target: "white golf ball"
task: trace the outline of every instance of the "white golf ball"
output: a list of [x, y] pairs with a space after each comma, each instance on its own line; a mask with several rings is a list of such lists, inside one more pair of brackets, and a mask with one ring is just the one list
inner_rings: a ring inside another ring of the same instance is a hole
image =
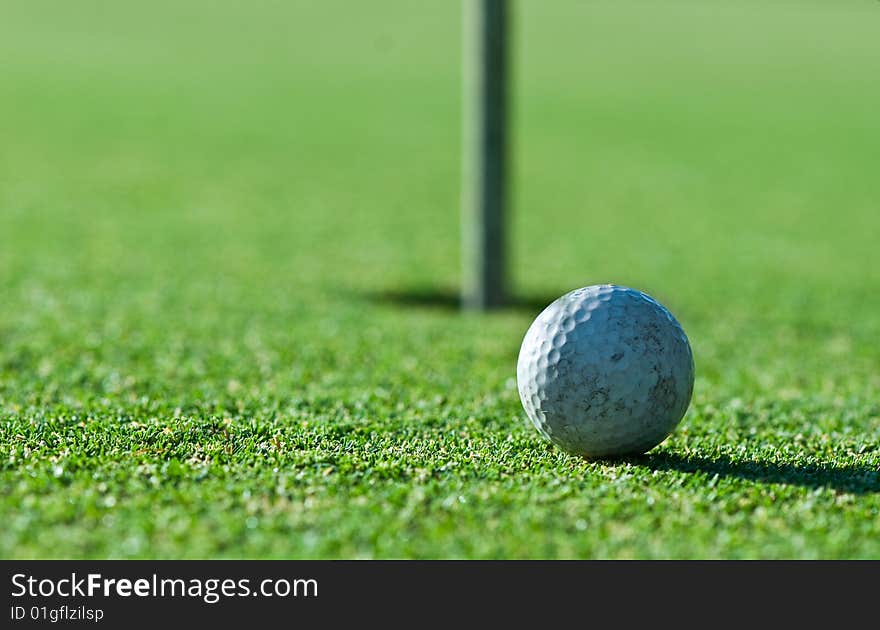
[[648, 295], [628, 287], [598, 284], [571, 291], [550, 304], [532, 323], [522, 343], [517, 363], [517, 381], [520, 398], [528, 417], [541, 434], [567, 452], [590, 458], [644, 453], [663, 441], [676, 427], [689, 406], [694, 382], [694, 364], [689, 342], [681, 326], [668, 310]]

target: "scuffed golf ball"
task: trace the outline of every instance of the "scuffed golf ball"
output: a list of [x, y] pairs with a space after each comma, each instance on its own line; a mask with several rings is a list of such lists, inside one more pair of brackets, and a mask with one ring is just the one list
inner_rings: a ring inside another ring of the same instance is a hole
[[681, 326], [667, 309], [645, 293], [624, 286], [598, 285], [576, 289], [555, 300], [532, 323], [522, 342], [517, 365], [517, 382], [520, 399], [530, 420], [542, 435], [567, 452], [590, 458], [644, 453], [663, 441], [676, 427], [689, 406], [694, 382], [694, 365], [689, 341]]

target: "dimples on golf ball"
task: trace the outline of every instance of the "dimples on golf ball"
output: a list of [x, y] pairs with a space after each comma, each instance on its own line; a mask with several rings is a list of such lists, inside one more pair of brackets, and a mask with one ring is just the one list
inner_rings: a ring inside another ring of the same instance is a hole
[[547, 307], [530, 326], [522, 343], [517, 363], [517, 380], [520, 397], [528, 417], [541, 434], [567, 452], [591, 458], [645, 452], [663, 441], [679, 423], [689, 405], [694, 381], [694, 368], [690, 344], [681, 326], [667, 309], [646, 294], [624, 286], [598, 285], [577, 289], [562, 296]]

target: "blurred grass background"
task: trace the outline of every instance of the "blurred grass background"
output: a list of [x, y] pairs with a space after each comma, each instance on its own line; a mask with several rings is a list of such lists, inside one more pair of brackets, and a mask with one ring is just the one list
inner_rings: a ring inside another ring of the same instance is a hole
[[[460, 13], [459, 3], [350, 2], [62, 2], [6, 0], [0, 21], [0, 504], [5, 523], [0, 545], [4, 557], [132, 556], [483, 557], [878, 557], [880, 438], [880, 318], [876, 151], [880, 145], [877, 2], [528, 2], [515, 3], [514, 160], [511, 261], [520, 307], [487, 316], [461, 315], [447, 304], [459, 277]], [[647, 458], [615, 463], [583, 463], [554, 452], [524, 425], [513, 381], [518, 343], [540, 304], [575, 286], [612, 281], [646, 290], [671, 308], [692, 338], [698, 373], [694, 402], [679, 431]]]

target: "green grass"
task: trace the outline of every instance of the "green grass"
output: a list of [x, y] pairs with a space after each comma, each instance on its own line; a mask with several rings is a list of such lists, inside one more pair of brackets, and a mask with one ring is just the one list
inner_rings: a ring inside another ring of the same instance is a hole
[[[880, 102], [876, 2], [519, 2], [516, 15], [515, 156], [512, 269], [521, 306], [488, 315], [460, 315], [449, 303], [458, 283], [459, 3], [303, 2], [72, 3], [16, 0], [4, 3], [0, 36], [0, 557], [589, 558], [880, 558], [880, 271], [877, 160]], [[589, 463], [554, 450], [525, 424], [514, 382], [518, 343], [543, 303], [572, 287], [612, 281], [646, 290], [670, 307], [690, 335], [698, 373], [692, 406], [676, 433], [645, 457]]]

